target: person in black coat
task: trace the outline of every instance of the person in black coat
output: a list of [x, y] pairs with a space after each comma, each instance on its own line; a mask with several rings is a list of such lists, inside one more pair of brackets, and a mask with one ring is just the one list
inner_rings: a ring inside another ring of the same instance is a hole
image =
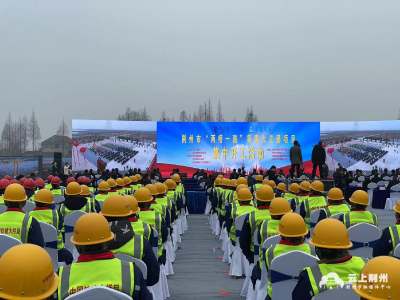
[[400, 181], [398, 179], [397, 175], [394, 175], [392, 180], [389, 183], [387, 187], [388, 190], [390, 190], [390, 188], [400, 183]]
[[312, 157], [313, 169], [311, 178], [314, 178], [316, 174], [317, 166], [318, 166], [320, 174], [320, 178], [324, 178], [323, 170], [323, 166], [321, 166], [325, 163], [326, 159], [326, 154], [325, 150], [322, 145], [322, 143], [320, 140], [317, 145], [314, 146], [312, 153]]
[[57, 162], [53, 162], [52, 170], [52, 174], [53, 176], [57, 176], [58, 174], [57, 166]]
[[237, 179], [238, 177], [238, 173], [237, 175], [236, 169], [233, 169], [233, 171], [230, 175], [230, 179]]

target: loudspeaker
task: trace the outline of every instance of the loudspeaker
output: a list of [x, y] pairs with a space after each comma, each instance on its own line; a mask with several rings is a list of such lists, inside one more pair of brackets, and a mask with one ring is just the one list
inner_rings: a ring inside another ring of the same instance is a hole
[[57, 172], [59, 173], [63, 172], [61, 171], [62, 169], [62, 153], [60, 152], [54, 152], [54, 160], [57, 164]]

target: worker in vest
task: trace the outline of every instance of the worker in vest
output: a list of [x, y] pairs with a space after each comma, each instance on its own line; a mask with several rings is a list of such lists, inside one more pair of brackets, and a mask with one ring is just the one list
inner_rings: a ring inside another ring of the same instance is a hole
[[156, 203], [160, 204], [166, 207], [170, 212], [171, 213], [170, 222], [172, 224], [175, 219], [174, 217], [172, 221], [172, 217], [176, 215], [176, 211], [174, 201], [166, 196], [168, 192], [168, 187], [164, 184], [157, 182], [154, 186], [156, 187], [157, 191], [157, 196], [155, 199]]
[[35, 195], [36, 185], [34, 180], [30, 178], [25, 181], [23, 187], [24, 185], [25, 192], [27, 196], [28, 200], [33, 201], [34, 195]]
[[295, 198], [294, 197], [294, 201], [291, 201], [291, 207], [293, 211], [295, 211], [297, 206], [304, 202], [305, 199], [309, 198], [310, 190], [310, 183], [307, 181], [302, 181], [299, 187], [299, 191]]
[[275, 181], [271, 180], [268, 180], [267, 186], [268, 184], [273, 190], [275, 194], [276, 192], [276, 186], [277, 188]]
[[161, 204], [156, 202], [156, 200], [158, 196], [158, 191], [154, 184], [149, 184], [145, 186], [150, 192], [153, 199], [150, 203], [150, 208], [162, 215], [166, 222], [167, 228], [170, 228], [170, 223], [171, 223], [170, 219], [170, 215], [168, 212], [168, 211], [167, 207]]
[[[176, 187], [176, 183], [171, 179], [167, 179], [164, 183], [168, 188], [168, 191], [166, 195], [169, 198], [173, 200], [173, 202], [175, 209], [175, 217], [173, 218], [173, 214], [171, 214], [171, 218], [174, 219], [175, 221], [178, 217], [179, 213], [179, 209], [177, 203], [179, 196], [177, 192], [175, 191]], [[172, 223], [172, 220], [171, 221]]]
[[1, 179], [0, 182], [0, 205], [4, 205], [3, 195], [4, 195], [6, 188], [10, 185], [10, 181], [9, 181], [5, 179]]
[[[278, 256], [295, 250], [304, 252], [311, 255], [315, 256], [315, 252], [314, 248], [307, 244], [303, 242], [305, 237], [308, 233], [304, 219], [299, 215], [295, 213], [288, 213], [283, 216], [281, 220], [277, 229], [278, 234], [281, 236], [281, 240], [278, 244], [270, 246], [266, 251], [263, 258], [266, 268], [268, 272], [268, 294], [265, 300], [271, 300], [273, 297], [273, 293], [271, 279], [271, 266], [272, 260]], [[261, 280], [261, 269], [258, 277], [257, 279]], [[253, 285], [255, 282], [253, 280]]]
[[[47, 178], [47, 183], [45, 187], [45, 188], [50, 190], [52, 188], [51, 181], [52, 180], [54, 176], [53, 175], [49, 175]], [[21, 183], [21, 179], [20, 182], [20, 184], [22, 184], [24, 183]]]
[[283, 197], [282, 195], [286, 190], [286, 184], [282, 182], [280, 182], [277, 186], [276, 190], [275, 197]]
[[135, 234], [128, 217], [132, 214], [128, 200], [123, 195], [110, 195], [105, 201], [100, 214], [106, 218], [114, 235], [114, 239], [110, 240], [107, 249], [112, 251], [114, 254], [119, 253], [129, 255], [141, 260], [146, 264], [148, 272], [147, 283], [148, 286], [152, 286], [158, 282], [159, 280], [160, 267], [157, 259], [154, 254], [150, 242], [141, 235]]
[[116, 190], [119, 195], [124, 195], [125, 193], [124, 185], [125, 185], [123, 178], [117, 178], [116, 181]]
[[145, 188], [139, 188], [135, 193], [134, 197], [135, 197], [138, 203], [140, 209], [139, 213], [139, 219], [153, 227], [157, 231], [159, 236], [159, 240], [158, 259], [159, 263], [165, 265], [166, 261], [166, 252], [164, 248], [163, 249], [163, 244], [167, 241], [168, 235], [168, 231], [165, 220], [163, 219], [162, 215], [156, 212], [150, 208], [151, 202], [153, 199], [149, 190]]
[[[224, 228], [228, 228], [227, 227], [230, 222], [229, 220], [231, 217], [232, 212], [233, 208], [241, 204], [237, 201], [237, 195], [239, 191], [243, 188], [249, 189], [248, 188], [248, 186], [244, 184], [239, 184], [234, 192], [230, 194], [229, 201], [228, 199], [229, 204], [225, 209], [225, 221]], [[251, 205], [254, 205], [252, 204], [254, 203], [250, 202]]]
[[221, 180], [224, 178], [222, 174], [218, 174], [220, 175], [217, 175], [217, 177], [214, 182], [214, 188], [216, 185], [216, 180], [219, 179], [219, 181], [223, 181]]
[[[400, 263], [399, 259], [391, 257], [378, 257], [370, 260], [366, 263], [361, 271], [358, 282], [353, 285], [354, 292], [359, 295], [361, 300], [377, 300], [396, 299], [400, 299], [400, 271], [399, 273]], [[370, 284], [365, 284], [367, 280]], [[374, 275], [371, 277], [370, 277], [372, 273]], [[370, 288], [372, 284], [373, 288]]]
[[137, 174], [135, 175], [137, 179], [137, 182], [138, 188], [143, 187], [142, 180], [142, 178], [141, 174]]
[[123, 178], [124, 182], [124, 188], [123, 186], [124, 191], [124, 194], [127, 195], [132, 195], [132, 189], [130, 185], [131, 183], [131, 179], [129, 177], [125, 177]]
[[228, 222], [227, 227], [226, 227], [233, 246], [235, 246], [236, 242], [236, 234], [235, 221], [237, 217], [244, 214], [249, 213], [256, 210], [256, 208], [255, 208], [250, 204], [253, 199], [253, 196], [249, 189], [245, 188], [241, 188], [243, 189], [240, 189], [237, 195], [237, 201], [239, 201], [239, 205], [236, 205], [232, 207], [231, 215], [230, 216]]
[[108, 184], [107, 181], [103, 181], [98, 185], [98, 189], [97, 187], [99, 193], [95, 196], [95, 200], [99, 202], [104, 202], [107, 197], [108, 197], [108, 193], [110, 189]]
[[96, 190], [95, 189], [92, 185], [92, 179], [91, 181], [90, 177], [85, 177], [84, 182], [85, 185], [89, 188], [90, 192], [92, 192], [94, 194]]
[[50, 191], [46, 189], [42, 189], [35, 195], [34, 200], [36, 206], [34, 210], [29, 213], [30, 216], [34, 218], [38, 221], [46, 223], [51, 225], [57, 229], [58, 234], [57, 238], [58, 262], [64, 262], [68, 265], [73, 262], [73, 257], [70, 251], [64, 248], [62, 232], [64, 228], [64, 221], [62, 216], [60, 212], [56, 210], [52, 210], [51, 207], [54, 204], [53, 195]]
[[294, 199], [296, 198], [298, 193], [299, 193], [300, 189], [299, 185], [296, 183], [292, 183], [289, 187], [288, 191], [285, 191], [283, 198], [287, 199], [288, 200]]
[[176, 191], [181, 194], [184, 194], [184, 188], [182, 184], [181, 179], [179, 174], [175, 174], [172, 176], [172, 180], [176, 183]]
[[67, 215], [75, 211], [83, 211], [87, 213], [93, 212], [95, 211], [90, 202], [83, 196], [81, 196], [82, 188], [76, 181], [67, 185], [65, 192], [66, 196], [65, 201], [61, 205], [59, 209], [64, 219], [66, 215]]
[[128, 295], [136, 300], [151, 300], [152, 296], [148, 290], [141, 271], [134, 263], [122, 261], [115, 258], [114, 253], [108, 250], [108, 245], [111, 240], [114, 239], [114, 235], [111, 231], [108, 222], [102, 215], [94, 213], [89, 213], [80, 217], [75, 224], [74, 231], [71, 241], [76, 247], [80, 255], [77, 262], [59, 269], [59, 273], [58, 300], [64, 300], [69, 296], [88, 287], [97, 286], [105, 286], [116, 290]]
[[334, 215], [340, 213], [346, 213], [350, 212], [350, 207], [349, 209], [348, 205], [343, 203], [344, 200], [343, 191], [337, 188], [333, 188], [328, 192], [327, 199], [329, 204], [326, 208], [321, 210], [320, 213], [319, 217], [318, 222], [322, 220], [322, 219], [329, 218]]
[[227, 179], [228, 182], [225, 184], [227, 184], [224, 188], [223, 192], [220, 197], [219, 209], [219, 213], [218, 220], [219, 218], [220, 227], [222, 227], [222, 224], [225, 219], [226, 211], [227, 206], [232, 203], [229, 201], [232, 199], [232, 195], [236, 189], [237, 184], [237, 180], [235, 179], [230, 179], [232, 180]]
[[0, 214], [0, 234], [8, 235], [17, 239], [24, 243], [29, 243], [44, 247], [45, 244], [43, 238], [42, 232], [38, 221], [29, 215], [24, 213], [22, 209], [25, 206], [27, 198], [24, 188], [18, 184], [11, 184], [6, 188], [2, 198], [7, 209], [4, 213]]
[[21, 244], [13, 247], [7, 250], [0, 258], [0, 284], [0, 298], [8, 300], [21, 299], [36, 299], [38, 300], [53, 299], [53, 294], [57, 291], [59, 280], [58, 276], [54, 272], [54, 268], [52, 260], [48, 253], [42, 248], [35, 245], [27, 244]]
[[77, 182], [81, 185], [85, 183], [85, 177], [81, 176], [79, 176], [77, 180]]
[[346, 228], [351, 228], [350, 227], [360, 223], [368, 223], [378, 227], [378, 218], [376, 214], [372, 212], [365, 210], [369, 204], [369, 196], [364, 190], [358, 190], [354, 192], [349, 200], [351, 205], [351, 211], [339, 217], [339, 221], [343, 222]]
[[335, 219], [324, 219], [316, 225], [311, 239], [308, 243], [315, 247], [315, 252], [319, 259], [318, 264], [312, 267], [308, 267], [301, 271], [297, 284], [292, 293], [292, 300], [310, 300], [315, 296], [329, 289], [337, 287], [340, 282], [327, 280], [323, 281], [323, 277], [327, 277], [331, 273], [336, 273], [341, 282], [348, 283], [351, 279], [351, 274], [360, 274], [361, 271], [368, 259], [349, 255], [349, 250], [353, 245], [349, 238], [346, 227], [339, 221]]
[[110, 178], [107, 181], [108, 184], [110, 189], [108, 193], [110, 195], [120, 194], [116, 191], [116, 189], [117, 188], [116, 181], [114, 179]]
[[385, 228], [382, 232], [382, 236], [378, 241], [373, 248], [373, 257], [385, 255], [392, 255], [394, 250], [399, 243], [400, 245], [400, 233], [399, 235], [400, 229], [400, 199], [393, 208], [395, 212], [396, 223], [393, 226]]
[[131, 186], [132, 190], [132, 194], [131, 192], [132, 196], [134, 193], [139, 187], [137, 183], [138, 181], [135, 175], [131, 176], [130, 175], [131, 182], [130, 186]]
[[273, 189], [268, 185], [263, 185], [258, 188], [254, 196], [257, 200], [257, 209], [249, 213], [246, 217], [243, 224], [241, 236], [240, 241], [240, 246], [242, 250], [243, 256], [244, 254], [250, 264], [254, 263], [254, 234], [260, 223], [266, 220], [270, 220], [271, 216], [269, 213], [270, 203], [275, 198]]
[[57, 176], [56, 176], [52, 178], [51, 184], [52, 186], [50, 190], [53, 194], [53, 195], [57, 195], [64, 196], [63, 193], [63, 192], [60, 188], [61, 181], [59, 177]]
[[263, 176], [261, 175], [257, 175], [256, 178], [256, 182], [253, 186], [252, 184], [251, 190], [253, 194], [257, 191], [257, 189], [263, 185]]
[[95, 212], [99, 213], [101, 210], [101, 209], [100, 205], [98, 201], [92, 198], [89, 188], [85, 185], [81, 185], [81, 191], [80, 195], [86, 198], [88, 202], [89, 202], [91, 207], [94, 208]]
[[129, 195], [125, 195], [124, 197], [128, 200], [132, 213], [128, 218], [135, 234], [137, 234], [141, 235], [150, 242], [151, 246], [153, 243], [153, 239], [154, 237], [153, 232], [150, 225], [146, 223], [139, 220], [139, 216], [138, 214], [140, 211], [137, 200], [133, 196]]
[[308, 230], [310, 230], [310, 216], [312, 212], [318, 209], [322, 208], [326, 208], [328, 204], [327, 200], [321, 195], [324, 191], [324, 186], [322, 182], [317, 180], [311, 183], [310, 186], [310, 193], [309, 197], [302, 202], [300, 208], [300, 214], [305, 220], [307, 227]]

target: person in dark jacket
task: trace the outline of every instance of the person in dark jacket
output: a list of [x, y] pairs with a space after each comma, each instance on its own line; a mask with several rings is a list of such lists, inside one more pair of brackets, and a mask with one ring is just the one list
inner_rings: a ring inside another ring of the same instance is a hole
[[377, 182], [381, 181], [377, 171], [375, 171], [374, 174], [374, 176], [371, 180], [371, 182], [375, 183], [379, 183]]
[[317, 145], [314, 146], [312, 153], [312, 160], [313, 166], [312, 177], [310, 178], [314, 178], [316, 174], [317, 166], [318, 166], [320, 174], [320, 178], [324, 178], [323, 167], [324, 162], [325, 164], [326, 158], [326, 154], [325, 150], [322, 145], [322, 143], [320, 140]]
[[298, 141], [294, 141], [294, 146], [290, 148], [290, 155], [291, 169], [293, 172], [296, 167], [296, 174], [298, 178], [301, 174], [300, 170], [300, 166], [303, 162], [302, 152], [299, 144]]
[[388, 170], [389, 169], [385, 168], [383, 173], [381, 175], [381, 179], [382, 181], [384, 177], [390, 177], [389, 172], [388, 174]]
[[53, 176], [57, 176], [58, 174], [57, 166], [57, 162], [53, 162], [52, 170], [52, 174]]
[[400, 181], [398, 179], [397, 175], [394, 175], [392, 180], [389, 183], [387, 187], [388, 190], [390, 190], [390, 188], [400, 183]]
[[237, 179], [238, 177], [238, 172], [237, 174], [236, 169], [233, 169], [232, 173], [230, 175], [230, 179]]

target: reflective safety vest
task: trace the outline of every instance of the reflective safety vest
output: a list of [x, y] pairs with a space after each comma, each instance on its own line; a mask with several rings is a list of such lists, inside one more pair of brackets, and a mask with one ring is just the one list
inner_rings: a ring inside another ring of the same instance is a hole
[[63, 196], [63, 191], [60, 189], [51, 189], [52, 194], [54, 195], [58, 195]]
[[89, 191], [93, 192], [94, 193], [95, 192], [95, 188], [93, 187], [88, 187]]
[[400, 242], [400, 237], [399, 233], [400, 225], [395, 225], [388, 228], [391, 236], [392, 245], [393, 247], [392, 251], [390, 251], [389, 255], [392, 255], [394, 250], [396, 247]]
[[225, 190], [222, 194], [221, 212], [221, 215], [224, 216], [225, 216], [226, 212], [226, 206], [230, 204], [229, 199], [230, 199], [230, 195], [232, 195], [233, 191], [231, 190]]
[[302, 243], [298, 245], [288, 245], [278, 244], [270, 246], [266, 251], [265, 256], [265, 260], [266, 266], [268, 270], [268, 274], [267, 276], [269, 284], [268, 285], [268, 294], [272, 300], [272, 294], [271, 271], [271, 264], [273, 259], [280, 255], [296, 250], [304, 252], [311, 255], [315, 256], [315, 252], [313, 247], [312, 249], [309, 244]]
[[165, 206], [158, 203], [154, 203], [150, 205], [150, 208], [157, 212], [163, 216], [165, 219], [167, 212], [167, 208]]
[[99, 201], [97, 202], [103, 201], [107, 200], [105, 199], [110, 195], [106, 194], [98, 194], [95, 196], [95, 200]]
[[236, 218], [244, 214], [249, 213], [256, 210], [253, 206], [249, 205], [242, 205], [244, 206], [238, 205], [234, 205], [236, 206], [232, 206], [232, 210], [231, 217], [233, 221], [233, 223], [230, 230], [229, 235], [232, 240], [232, 241], [236, 242], [236, 231], [235, 224]]
[[150, 239], [151, 233], [151, 229], [149, 225], [149, 224], [146, 223], [139, 220], [131, 222], [130, 222], [133, 229], [135, 235], [141, 235], [149, 241]]
[[175, 212], [176, 210], [175, 217], [177, 217], [179, 213], [177, 207], [177, 205], [176, 205], [179, 194], [176, 192], [172, 190], [169, 190], [166, 196], [169, 198], [173, 200], [173, 204], [175, 207]]
[[45, 189], [50, 189], [48, 190], [52, 189], [52, 184], [50, 183], [46, 185], [45, 184]]
[[262, 185], [262, 183], [257, 183], [253, 185], [253, 192], [257, 191]]
[[142, 260], [143, 256], [143, 246], [144, 244], [143, 240], [144, 236], [135, 233], [134, 237], [123, 246], [117, 249], [111, 250], [113, 253], [117, 253], [126, 254], [130, 256], [132, 256], [138, 259]]
[[0, 197], [0, 205], [4, 205], [5, 204], [3, 199], [1, 195]]
[[124, 189], [124, 194], [127, 195], [132, 195], [132, 188], [129, 186], [124, 186], [123, 191]]
[[347, 228], [351, 228], [350, 227], [360, 223], [366, 223], [371, 224], [375, 226], [378, 226], [378, 218], [376, 214], [372, 212], [368, 211], [350, 211], [352, 212], [345, 213], [343, 216], [343, 222], [346, 227]]
[[251, 230], [251, 244], [250, 248], [253, 253], [254, 251], [254, 233], [260, 223], [266, 220], [270, 220], [271, 219], [271, 215], [269, 213], [269, 209], [258, 209], [254, 211], [249, 213], [249, 222]]
[[178, 193], [183, 194], [184, 193], [184, 189], [182, 184], [180, 183], [181, 184], [177, 185], [176, 190]]
[[29, 230], [32, 222], [32, 218], [29, 214], [25, 214], [18, 211], [6, 211], [0, 215], [0, 234], [4, 234], [15, 238], [19, 240], [23, 243], [27, 243]]
[[59, 271], [58, 299], [63, 300], [69, 296], [86, 288], [94, 286], [102, 286], [111, 288], [131, 296], [136, 288], [134, 282], [135, 282], [134, 263], [123, 261], [115, 258], [113, 259], [95, 260], [95, 261], [75, 263], [67, 266], [61, 267]]
[[263, 252], [262, 247], [264, 242], [267, 238], [272, 237], [278, 235], [277, 229], [279, 225], [280, 221], [281, 220], [277, 220], [271, 219], [270, 220], [266, 220], [262, 222], [259, 228], [259, 232], [261, 239], [261, 241], [259, 249], [259, 255], [260, 267], [262, 270], [263, 258]]
[[327, 207], [328, 203], [328, 201], [322, 196], [319, 196], [315, 197], [311, 197], [307, 198], [304, 202], [305, 211], [306, 213], [305, 220], [307, 228], [310, 232], [310, 217], [311, 213], [318, 209]]
[[328, 205], [324, 210], [326, 214], [327, 219], [328, 218], [339, 213], [346, 213], [350, 212], [350, 210], [349, 206], [343, 203], [344, 204], [336, 205]]
[[308, 267], [303, 270], [307, 271], [314, 295], [316, 295], [329, 289], [337, 287], [341, 282], [337, 282], [339, 278], [345, 283], [350, 282], [351, 278], [350, 274], [360, 274], [363, 267], [368, 260], [367, 258], [363, 258], [354, 256], [349, 260], [341, 263], [329, 264], [318, 264], [312, 267]]
[[60, 250], [64, 248], [63, 238], [61, 232], [62, 228], [58, 228], [59, 226], [59, 218], [58, 214], [56, 210], [48, 209], [44, 209], [46, 210], [36, 210], [29, 212], [29, 215], [33, 217], [38, 221], [46, 223], [51, 225], [56, 228], [58, 233], [57, 240], [57, 250]]
[[131, 185], [132, 195], [134, 195], [135, 191], [140, 187], [136, 184], [135, 185]]
[[283, 198], [288, 200], [298, 197], [296, 196], [298, 195], [294, 194], [288, 192], [286, 192], [283, 194]]
[[167, 209], [171, 211], [174, 204], [174, 203], [171, 199], [166, 196], [162, 197], [164, 198], [156, 198], [155, 201], [159, 204], [165, 206]]
[[60, 211], [63, 217], [65, 218], [65, 216], [73, 212], [78, 211], [82, 211], [88, 213], [92, 212], [92, 208], [94, 211], [95, 204], [94, 206], [93, 199], [92, 199], [88, 197], [87, 202], [81, 209], [77, 210], [70, 210], [67, 208], [66, 207], [64, 203], [62, 203], [60, 207]]
[[[294, 201], [296, 207], [302, 203], [302, 201], [303, 203], [305, 199], [309, 198], [309, 195], [301, 196], [296, 196], [296, 194], [294, 198], [292, 198], [292, 201]], [[289, 198], [288, 200], [290, 200]]]
[[125, 190], [124, 187], [118, 187], [116, 190], [116, 192], [120, 195], [124, 195], [125, 194]]
[[162, 256], [163, 252], [163, 248], [161, 235], [162, 235], [161, 231], [162, 223], [162, 215], [152, 210], [143, 210], [138, 213], [140, 221], [147, 223], [148, 224], [156, 230], [159, 236], [158, 243], [158, 257]]
[[110, 190], [108, 193], [109, 197], [111, 195], [119, 195], [118, 191], [116, 190]]

